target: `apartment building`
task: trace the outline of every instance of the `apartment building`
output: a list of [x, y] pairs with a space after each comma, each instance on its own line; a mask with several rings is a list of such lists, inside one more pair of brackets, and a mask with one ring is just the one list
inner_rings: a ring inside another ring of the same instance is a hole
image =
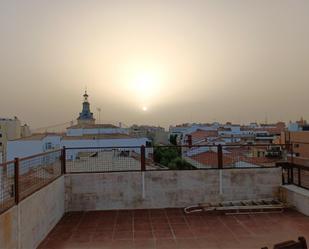
[[12, 118], [14, 119], [4, 118], [0, 118], [0, 163], [6, 161], [7, 159], [7, 144], [9, 140], [19, 139], [19, 138], [30, 135], [30, 128], [26, 124], [22, 126], [20, 120], [16, 117]]
[[292, 144], [291, 153], [293, 153], [294, 157], [293, 156], [294, 163], [309, 166], [309, 130], [306, 130], [306, 127], [305, 130], [289, 131], [282, 132], [281, 137], [281, 143], [285, 143]]

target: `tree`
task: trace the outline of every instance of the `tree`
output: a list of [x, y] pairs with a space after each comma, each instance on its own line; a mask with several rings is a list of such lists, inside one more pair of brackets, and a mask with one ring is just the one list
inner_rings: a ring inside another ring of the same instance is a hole
[[174, 146], [176, 147], [155, 147], [154, 152], [154, 161], [159, 164], [163, 165], [169, 168], [169, 169], [176, 170], [196, 169], [195, 167], [183, 159], [181, 157], [181, 149], [182, 148]]
[[177, 143], [177, 134], [172, 135], [174, 134], [170, 135], [170, 139], [169, 139], [171, 144], [175, 145], [176, 147]]

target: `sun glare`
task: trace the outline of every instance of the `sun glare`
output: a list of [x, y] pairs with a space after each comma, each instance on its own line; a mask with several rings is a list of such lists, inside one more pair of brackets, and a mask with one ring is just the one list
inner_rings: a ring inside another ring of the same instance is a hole
[[165, 84], [166, 86], [166, 68], [158, 63], [150, 63], [146, 60], [142, 62], [134, 62], [126, 63], [121, 70], [121, 80], [127, 91], [124, 92], [125, 96], [123, 97], [130, 99], [138, 109], [144, 112], [149, 111], [150, 107], [156, 105], [160, 100], [162, 89]]
[[141, 72], [135, 76], [135, 78], [133, 81], [134, 87], [136, 92], [141, 96], [149, 97], [153, 95], [156, 91], [157, 84], [159, 84], [159, 80], [157, 76], [157, 75], [154, 74], [149, 72]]

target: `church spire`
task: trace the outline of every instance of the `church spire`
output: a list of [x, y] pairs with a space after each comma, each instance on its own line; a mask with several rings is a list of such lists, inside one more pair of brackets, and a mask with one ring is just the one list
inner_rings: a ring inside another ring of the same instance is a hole
[[82, 112], [80, 113], [78, 119], [77, 117], [78, 124], [93, 124], [95, 123], [95, 119], [93, 118], [93, 114], [90, 109], [90, 104], [88, 100], [89, 94], [88, 96], [87, 89], [86, 89], [84, 94], [83, 96], [84, 98]]

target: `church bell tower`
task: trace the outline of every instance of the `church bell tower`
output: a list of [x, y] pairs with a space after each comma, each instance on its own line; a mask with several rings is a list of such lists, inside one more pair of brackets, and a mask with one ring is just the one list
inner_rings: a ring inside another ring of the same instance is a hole
[[88, 96], [87, 91], [85, 91], [85, 94], [83, 96], [84, 98], [82, 111], [77, 119], [78, 124], [95, 124], [95, 119], [93, 118], [93, 114], [90, 110], [90, 104], [88, 100], [89, 94]]

